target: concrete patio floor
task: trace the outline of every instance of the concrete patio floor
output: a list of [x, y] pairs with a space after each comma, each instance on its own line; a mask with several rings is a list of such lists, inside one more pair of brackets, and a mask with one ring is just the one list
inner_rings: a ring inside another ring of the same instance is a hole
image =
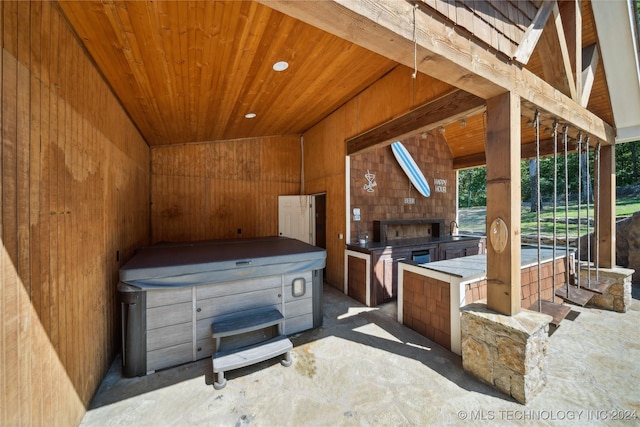
[[292, 367], [285, 368], [275, 360], [229, 372], [227, 386], [218, 392], [212, 387], [211, 359], [206, 359], [137, 378], [122, 378], [119, 357], [112, 365], [81, 424], [85, 426], [395, 426], [466, 425], [640, 425], [640, 303], [636, 284], [630, 310], [624, 314], [572, 306], [572, 313], [550, 337], [548, 352], [548, 384], [526, 407], [463, 372], [459, 357], [397, 322], [395, 302], [375, 308], [367, 308], [329, 286], [324, 286], [324, 321], [322, 327], [293, 336]]

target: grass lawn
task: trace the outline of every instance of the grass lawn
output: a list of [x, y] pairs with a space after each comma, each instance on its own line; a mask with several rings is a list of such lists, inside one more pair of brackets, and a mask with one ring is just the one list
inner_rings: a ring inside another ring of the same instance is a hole
[[[461, 235], [467, 232], [486, 234], [486, 207], [476, 207], [459, 209], [459, 227]], [[629, 216], [640, 210], [640, 200], [636, 197], [630, 198], [618, 198], [616, 205], [616, 214], [617, 218]], [[521, 225], [523, 235], [537, 235], [537, 216], [535, 212], [529, 212], [529, 204], [523, 204], [522, 208]], [[541, 236], [553, 236], [553, 205], [545, 203], [543, 212], [541, 213], [540, 224]], [[570, 203], [568, 211], [569, 222], [568, 230], [570, 241], [578, 235], [577, 225], [578, 210], [577, 203]], [[556, 235], [562, 239], [565, 235], [565, 211], [564, 204], [558, 204], [556, 212]], [[587, 234], [587, 208], [583, 203], [580, 210], [581, 221], [580, 232], [581, 236]], [[590, 219], [589, 231], [593, 233], [594, 206], [590, 203], [588, 215]]]

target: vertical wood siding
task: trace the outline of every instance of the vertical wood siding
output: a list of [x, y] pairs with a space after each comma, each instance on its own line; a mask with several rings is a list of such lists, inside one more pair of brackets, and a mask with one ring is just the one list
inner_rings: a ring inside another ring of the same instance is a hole
[[0, 72], [1, 115], [0, 176], [0, 425], [75, 425], [79, 423], [95, 391], [119, 348], [116, 291], [118, 269], [136, 247], [148, 243], [149, 206], [149, 149], [73, 35], [54, 3], [46, 1], [12, 2], [0, 2], [0, 33], [2, 37]]
[[288, 136], [158, 147], [152, 148], [152, 238], [153, 242], [229, 238], [245, 238], [278, 235], [278, 195], [299, 194], [301, 161], [299, 135]]

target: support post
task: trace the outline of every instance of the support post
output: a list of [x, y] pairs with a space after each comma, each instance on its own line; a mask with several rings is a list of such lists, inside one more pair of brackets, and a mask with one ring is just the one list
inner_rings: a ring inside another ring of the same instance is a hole
[[599, 211], [600, 217], [595, 219], [599, 224], [600, 235], [599, 240], [599, 266], [605, 268], [614, 268], [616, 264], [616, 188], [615, 165], [615, 145], [602, 145], [600, 155], [600, 184], [599, 194], [600, 200], [595, 201], [599, 204]]
[[520, 154], [521, 127], [520, 123], [521, 105], [520, 97], [516, 94], [508, 92], [487, 100], [487, 133], [485, 145], [486, 160], [487, 200], [487, 307], [499, 313], [511, 316], [520, 312], [521, 306], [521, 197]]

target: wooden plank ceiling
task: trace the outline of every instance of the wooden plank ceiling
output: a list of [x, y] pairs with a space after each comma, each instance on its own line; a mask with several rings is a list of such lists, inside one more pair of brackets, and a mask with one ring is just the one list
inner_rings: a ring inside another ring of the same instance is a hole
[[[59, 5], [150, 146], [303, 133], [351, 98], [395, 67], [399, 63], [255, 2], [245, 1], [59, 1]], [[513, 57], [524, 39], [537, 41], [528, 34], [543, 2], [536, 0], [515, 2], [422, 0], [421, 7], [431, 7], [444, 20], [449, 20], [502, 57]], [[458, 168], [484, 164], [484, 115], [480, 113], [447, 124], [443, 130]], [[556, 35], [550, 35], [544, 43], [534, 43], [525, 67], [563, 92], [566, 79], [557, 77], [557, 68], [545, 66], [549, 63], [567, 63]], [[603, 67], [599, 62], [587, 108], [609, 123], [614, 125]], [[582, 1], [582, 47], [593, 45], [597, 39], [590, 2]], [[533, 130], [527, 125], [531, 117], [522, 117], [522, 144], [530, 144], [535, 138]], [[271, 68], [277, 61], [288, 61], [289, 69], [277, 73]], [[245, 119], [246, 113], [255, 113], [257, 118]], [[543, 130], [542, 138], [550, 138], [550, 132]]]
[[[390, 60], [254, 2], [238, 1], [176, 1], [114, 1], [60, 1], [60, 6], [90, 53], [150, 145], [195, 142], [302, 133], [397, 65]], [[272, 67], [277, 61], [288, 61], [289, 69], [276, 73]], [[244, 118], [246, 113], [256, 113], [255, 119]]]

